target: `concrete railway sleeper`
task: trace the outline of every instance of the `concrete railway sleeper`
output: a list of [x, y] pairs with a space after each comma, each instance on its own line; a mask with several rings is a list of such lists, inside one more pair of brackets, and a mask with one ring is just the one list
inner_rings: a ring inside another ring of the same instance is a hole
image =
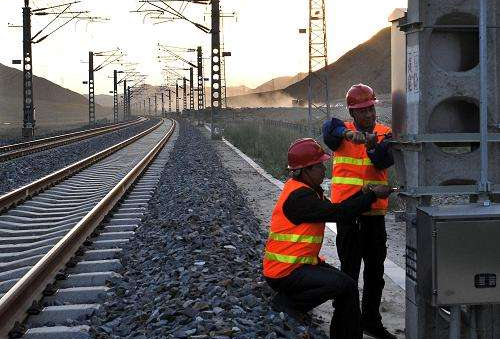
[[0, 147], [0, 162], [6, 161], [21, 157], [30, 154], [65, 145], [69, 144], [107, 133], [115, 131], [141, 123], [149, 119], [141, 117], [133, 121], [125, 122], [83, 131], [59, 135], [27, 142], [8, 145]]
[[141, 222], [141, 218], [167, 160], [170, 146], [164, 147], [175, 129], [175, 121], [163, 121], [142, 138], [87, 168], [80, 171], [52, 187], [22, 203], [16, 202], [17, 206], [9, 209], [0, 218], [0, 338], [13, 337], [38, 338], [89, 338], [89, 327], [81, 322], [100, 308], [99, 303], [106, 294], [108, 281], [120, 277], [114, 272], [122, 266], [117, 258], [121, 251], [120, 247], [128, 242]]

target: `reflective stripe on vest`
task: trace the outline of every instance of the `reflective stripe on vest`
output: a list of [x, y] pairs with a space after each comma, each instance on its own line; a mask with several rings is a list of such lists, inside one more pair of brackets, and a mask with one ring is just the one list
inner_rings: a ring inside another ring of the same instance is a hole
[[356, 158], [343, 156], [333, 157], [333, 164], [348, 164], [362, 166], [366, 166], [373, 165], [370, 159], [368, 158]]
[[325, 223], [308, 223], [294, 224], [287, 218], [283, 210], [283, 205], [291, 194], [298, 189], [313, 189], [303, 183], [294, 179], [289, 179], [285, 184], [272, 213], [270, 229], [263, 260], [263, 275], [269, 278], [281, 278], [289, 275], [292, 271], [305, 264], [310, 264], [315, 265], [319, 263], [318, 257], [324, 237]]
[[387, 211], [386, 209], [373, 209], [367, 212], [363, 213], [363, 215], [373, 216], [382, 215], [386, 215]]
[[388, 183], [387, 181], [367, 180], [356, 178], [339, 177], [337, 176], [332, 178], [331, 182], [334, 184], [340, 184], [355, 185], [362, 186], [366, 184], [385, 185], [389, 184]]
[[318, 262], [318, 257], [302, 257], [286, 255], [274, 253], [266, 251], [265, 256], [267, 259], [284, 263], [293, 264], [307, 264], [316, 265]]
[[[352, 143], [348, 141], [343, 141], [339, 148], [335, 150], [333, 158], [332, 187], [331, 191], [333, 203], [339, 203], [347, 199], [359, 191], [360, 187], [366, 184], [384, 185], [388, 184], [387, 169], [377, 170], [367, 155], [365, 146]], [[367, 215], [385, 215], [388, 205], [388, 199], [378, 199], [372, 205], [372, 210], [364, 214]], [[390, 128], [377, 123], [373, 131], [379, 135], [382, 135], [390, 132]], [[345, 127], [351, 130], [357, 130], [353, 122], [345, 122]]]
[[269, 238], [278, 241], [284, 241], [300, 243], [312, 243], [321, 244], [323, 240], [322, 236], [305, 235], [293, 234], [283, 234], [271, 232], [269, 234]]

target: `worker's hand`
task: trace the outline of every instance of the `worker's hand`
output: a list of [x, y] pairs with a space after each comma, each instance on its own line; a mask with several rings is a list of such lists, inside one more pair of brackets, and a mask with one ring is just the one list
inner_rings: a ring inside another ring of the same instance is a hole
[[362, 192], [366, 194], [367, 193], [371, 192], [374, 185], [372, 184], [365, 184], [362, 188]]
[[347, 130], [344, 134], [344, 138], [347, 140], [352, 142], [356, 144], [363, 144], [367, 141], [366, 140], [364, 133], [357, 131]]
[[368, 133], [365, 135], [366, 141], [365, 145], [367, 150], [371, 150], [374, 149], [377, 144], [378, 137], [376, 131], [374, 134], [370, 133]]
[[394, 190], [391, 186], [385, 185], [372, 185], [374, 186], [370, 186], [370, 190], [374, 192], [377, 198], [385, 199], [385, 198], [389, 197], [390, 194], [394, 192]]

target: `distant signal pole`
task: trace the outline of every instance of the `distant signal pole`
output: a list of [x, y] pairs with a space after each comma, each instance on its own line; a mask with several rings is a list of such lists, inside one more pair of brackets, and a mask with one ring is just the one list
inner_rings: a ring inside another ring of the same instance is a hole
[[[114, 49], [116, 50], [101, 52], [97, 52], [89, 51], [89, 69], [88, 84], [88, 88], [89, 116], [89, 126], [94, 126], [96, 122], [95, 115], [95, 82], [94, 77], [96, 72], [111, 64], [118, 62], [125, 55], [118, 49]], [[94, 67], [94, 57], [105, 57], [104, 61], [96, 67]], [[117, 112], [114, 112], [115, 116], [117, 116]], [[116, 89], [113, 90], [116, 92]]]
[[221, 65], [220, 24], [220, 0], [211, 0], [211, 19], [212, 23], [211, 30], [211, 104], [211, 112], [210, 116], [211, 126], [211, 138], [216, 139], [220, 138], [220, 132], [218, 128], [215, 124], [215, 114], [220, 111], [221, 107]]
[[162, 113], [162, 117], [165, 117], [165, 113], [164, 100], [164, 92], [162, 89], [161, 96], [161, 103]]
[[194, 70], [192, 66], [190, 69], [190, 81], [189, 79], [190, 85], [190, 105], [189, 105], [190, 110], [194, 110]]
[[176, 79], [175, 82], [175, 113], [179, 113], [179, 86], [178, 79]]
[[117, 89], [118, 84], [117, 73], [119, 71], [115, 70], [113, 72], [113, 115], [114, 117], [118, 115], [118, 87]]
[[197, 78], [198, 100], [198, 110], [204, 109], [205, 108], [204, 97], [204, 83], [203, 66], [203, 62], [202, 47], [200, 46], [198, 47], [197, 48]]
[[[127, 100], [127, 81], [125, 78], [123, 81], [123, 112], [124, 120], [126, 119], [127, 113], [127, 109], [128, 105]], [[114, 123], [117, 123], [119, 119], [117, 114], [115, 117], [114, 115]]]
[[[212, 24], [210, 29], [189, 19], [180, 12], [167, 3], [179, 1], [177, 0], [162, 0], [158, 1], [152, 0], [140, 0], [141, 6], [134, 12], [141, 13], [154, 13], [157, 20], [170, 21], [176, 19], [180, 19], [189, 22], [204, 32], [211, 34], [211, 51], [210, 55], [211, 63], [211, 112], [210, 116], [211, 130], [211, 139], [217, 139], [221, 138], [219, 129], [215, 123], [215, 118], [216, 112], [220, 111], [222, 99], [221, 94], [221, 57], [220, 20], [221, 16], [220, 5], [220, 0], [187, 0], [184, 2], [196, 4], [211, 5], [211, 22]], [[146, 5], [150, 5], [152, 8], [145, 8]], [[163, 17], [166, 13], [170, 17]]]
[[29, 6], [29, 0], [25, 0], [25, 6], [23, 9], [23, 120], [22, 137], [26, 139], [32, 139], [34, 136], [34, 131], [36, 119], [35, 118], [35, 112], [33, 96], [33, 78], [32, 55], [31, 21], [31, 9]]
[[183, 110], [186, 110], [187, 108], [187, 80], [184, 76], [183, 78]]
[[[34, 138], [36, 121], [34, 99], [33, 76], [33, 66], [32, 45], [41, 42], [73, 20], [75, 19], [92, 21], [103, 20], [102, 18], [81, 16], [89, 11], [70, 11], [71, 16], [65, 17], [64, 14], [68, 14], [68, 9], [79, 1], [35, 9], [31, 9], [29, 0], [24, 0], [23, 15], [23, 57], [22, 62], [19, 60], [15, 60], [15, 64], [23, 64], [23, 119], [22, 136], [25, 140]], [[32, 32], [31, 15], [38, 15], [42, 16], [53, 15], [54, 18], [32, 37]], [[44, 33], [58, 18], [67, 20], [61, 24], [56, 28], [45, 34]]]
[[[190, 99], [189, 102], [189, 109], [194, 110], [194, 68], [198, 68], [198, 73], [202, 72], [199, 64], [197, 65], [180, 55], [176, 52], [197, 52], [197, 50], [192, 48], [188, 48], [169, 46], [158, 44], [159, 51], [167, 52], [169, 55], [177, 60], [182, 62], [191, 67], [183, 70], [189, 70], [189, 83], [190, 81], [189, 94]], [[183, 97], [188, 95], [186, 94], [182, 96], [184, 101], [183, 106], [185, 110], [187, 107], [187, 102], [185, 97]], [[168, 57], [158, 56], [158, 60], [167, 60]], [[185, 90], [187, 92], [187, 86]]]

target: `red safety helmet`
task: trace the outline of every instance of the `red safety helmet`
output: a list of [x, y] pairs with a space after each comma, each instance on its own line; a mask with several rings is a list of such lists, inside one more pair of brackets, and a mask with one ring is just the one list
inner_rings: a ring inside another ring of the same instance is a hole
[[376, 98], [375, 93], [372, 88], [366, 85], [359, 83], [361, 84], [354, 85], [350, 88], [346, 95], [346, 100], [348, 109], [353, 109], [364, 108], [372, 106], [379, 101]]
[[304, 168], [316, 164], [321, 163], [331, 158], [331, 156], [325, 152], [321, 145], [315, 140], [311, 138], [304, 138], [296, 140], [292, 143], [288, 150], [288, 170], [294, 170]]

